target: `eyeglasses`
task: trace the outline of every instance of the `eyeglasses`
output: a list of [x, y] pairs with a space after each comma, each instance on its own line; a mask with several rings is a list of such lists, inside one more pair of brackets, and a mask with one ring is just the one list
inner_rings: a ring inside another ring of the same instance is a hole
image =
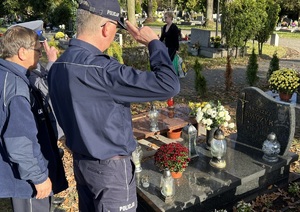
[[119, 24], [115, 22], [111, 21], [107, 21], [106, 23], [101, 26], [102, 28], [104, 26], [109, 22], [115, 25], [116, 25], [117, 28], [120, 28]]
[[30, 48], [28, 48], [37, 52], [41, 55], [42, 54], [42, 50], [40, 49]]
[[164, 17], [164, 19], [167, 19], [169, 17]]

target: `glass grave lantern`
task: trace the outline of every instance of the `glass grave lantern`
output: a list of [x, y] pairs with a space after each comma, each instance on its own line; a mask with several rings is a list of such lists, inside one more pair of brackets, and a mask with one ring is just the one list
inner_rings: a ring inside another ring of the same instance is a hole
[[169, 203], [173, 201], [173, 198], [175, 194], [175, 187], [174, 180], [169, 169], [167, 168], [165, 169], [164, 170], [163, 175], [162, 175], [160, 184], [161, 190], [161, 192], [164, 198], [165, 203]]
[[222, 169], [226, 167], [226, 162], [224, 159], [227, 149], [227, 144], [223, 131], [219, 128], [215, 131], [213, 139], [211, 141], [211, 145], [210, 150], [212, 157], [212, 158], [209, 163], [210, 163], [211, 166]]
[[151, 108], [149, 112], [150, 126], [150, 130], [151, 132], [155, 132], [159, 131], [158, 124], [158, 119], [159, 113], [156, 109], [156, 107], [152, 104], [151, 103]]
[[267, 138], [263, 143], [262, 151], [264, 152], [263, 159], [268, 162], [277, 162], [278, 160], [278, 155], [280, 152], [280, 144], [277, 140], [276, 134], [273, 132], [271, 132], [267, 137]]
[[184, 144], [184, 146], [188, 148], [189, 154], [189, 158], [191, 158], [191, 159], [198, 156], [197, 152], [196, 151], [196, 144], [197, 134], [197, 129], [190, 123], [189, 123], [183, 128], [182, 132], [182, 136]]

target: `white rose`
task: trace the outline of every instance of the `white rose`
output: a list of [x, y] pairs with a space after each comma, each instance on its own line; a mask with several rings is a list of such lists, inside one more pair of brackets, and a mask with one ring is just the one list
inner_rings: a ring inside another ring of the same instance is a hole
[[222, 118], [222, 117], [226, 116], [225, 115], [224, 111], [220, 111], [218, 114], [218, 116]]
[[199, 124], [200, 122], [203, 117], [203, 112], [202, 111], [198, 111], [196, 116], [196, 120]]
[[228, 122], [224, 122], [223, 125], [224, 127], [228, 127]]
[[207, 120], [206, 124], [210, 126], [213, 122], [211, 119], [207, 119]]
[[230, 115], [226, 115], [225, 120], [227, 121], [231, 120], [231, 119]]
[[234, 128], [235, 124], [233, 123], [231, 123], [227, 126], [230, 128]]
[[211, 114], [211, 117], [214, 118], [217, 116], [217, 111], [213, 110]]
[[213, 111], [211, 108], [208, 108], [206, 112], [207, 112], [208, 115], [211, 115]]

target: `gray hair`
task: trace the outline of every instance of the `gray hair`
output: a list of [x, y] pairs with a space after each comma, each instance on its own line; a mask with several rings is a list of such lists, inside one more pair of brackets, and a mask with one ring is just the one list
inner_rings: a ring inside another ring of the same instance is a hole
[[77, 35], [88, 33], [94, 34], [99, 28], [101, 26], [107, 21], [107, 19], [97, 15], [93, 14], [88, 11], [82, 9], [78, 9], [77, 12], [76, 26], [77, 30]]
[[23, 48], [28, 49], [34, 47], [39, 42], [37, 33], [34, 31], [30, 29], [20, 26], [15, 26], [13, 27], [8, 29], [3, 35], [0, 40], [0, 57], [4, 59], [13, 57], [13, 56], [18, 54], [19, 49], [23, 47]]

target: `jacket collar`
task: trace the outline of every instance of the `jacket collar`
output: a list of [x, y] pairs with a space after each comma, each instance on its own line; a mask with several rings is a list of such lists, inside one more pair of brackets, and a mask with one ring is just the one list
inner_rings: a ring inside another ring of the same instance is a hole
[[30, 84], [28, 78], [26, 77], [27, 69], [13, 62], [1, 59], [0, 60], [0, 71], [3, 70], [4, 70], [18, 76], [24, 80], [29, 86]]
[[103, 52], [94, 46], [89, 43], [85, 42], [85, 41], [74, 38], [70, 40], [69, 45], [70, 46], [75, 46], [86, 49], [88, 51], [95, 55], [103, 55]]

